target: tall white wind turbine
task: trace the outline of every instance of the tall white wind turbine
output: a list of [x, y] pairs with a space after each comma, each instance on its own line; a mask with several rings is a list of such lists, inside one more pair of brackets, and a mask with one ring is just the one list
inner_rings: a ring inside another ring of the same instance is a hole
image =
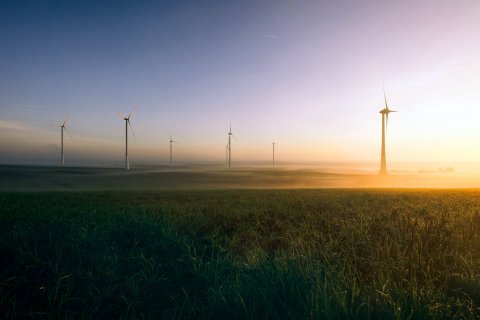
[[228, 168], [231, 168], [231, 137], [234, 137], [236, 140], [235, 134], [234, 136], [231, 129], [231, 125], [230, 123], [230, 128], [228, 134], [228, 142], [227, 146], [228, 152]]
[[273, 139], [272, 146], [272, 164], [274, 167], [275, 163], [275, 146], [276, 144], [274, 140]]
[[381, 159], [380, 174], [383, 175], [387, 174], [386, 155], [385, 137], [388, 124], [388, 119], [389, 113], [396, 112], [398, 112], [390, 109], [389, 109], [385, 92], [385, 90], [383, 87], [384, 95], [385, 107], [378, 113], [382, 114], [382, 136], [381, 155]]
[[128, 170], [130, 169], [128, 157], [128, 127], [129, 129], [129, 126], [133, 136], [135, 137], [135, 135], [132, 127], [130, 121], [131, 116], [136, 112], [137, 107], [136, 107], [126, 116], [121, 113], [117, 112], [117, 115], [125, 121], [125, 169]]
[[170, 167], [172, 167], [172, 159], [173, 147], [173, 143], [177, 143], [177, 141], [174, 141], [170, 133], [170, 142], [169, 140], [170, 144]]
[[61, 130], [61, 165], [64, 165], [64, 132], [67, 133], [73, 140], [73, 138], [68, 132], [66, 128], [66, 125], [68, 121], [70, 116], [68, 114], [62, 123], [54, 126], [58, 126]]

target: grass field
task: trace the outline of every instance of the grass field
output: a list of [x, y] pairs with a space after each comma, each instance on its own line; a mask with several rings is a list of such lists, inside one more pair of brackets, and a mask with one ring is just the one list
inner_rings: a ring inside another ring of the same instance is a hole
[[480, 191], [374, 190], [326, 190], [240, 190], [172, 191], [0, 193], [0, 312], [6, 318], [44, 318], [55, 319], [84, 318], [111, 319], [175, 318], [246, 318], [405, 319], [446, 318], [474, 319], [480, 316]]

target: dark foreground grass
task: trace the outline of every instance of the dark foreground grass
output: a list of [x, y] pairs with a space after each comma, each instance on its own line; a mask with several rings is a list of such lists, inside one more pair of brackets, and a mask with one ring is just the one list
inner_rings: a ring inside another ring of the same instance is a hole
[[0, 193], [0, 314], [5, 318], [87, 319], [200, 318], [226, 319], [231, 318], [342, 318], [377, 319], [480, 318], [480, 191], [373, 191], [343, 190], [233, 190], [235, 191], [52, 193]]

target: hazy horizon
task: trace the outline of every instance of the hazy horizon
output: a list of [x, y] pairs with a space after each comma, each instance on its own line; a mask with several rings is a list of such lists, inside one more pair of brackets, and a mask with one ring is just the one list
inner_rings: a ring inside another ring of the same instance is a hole
[[[249, 161], [236, 161], [232, 162], [232, 169], [247, 170], [253, 169], [266, 170], [311, 170], [329, 173], [352, 174], [378, 174], [379, 170], [379, 162], [333, 162], [311, 161], [278, 161], [273, 167], [271, 161], [263, 160], [251, 160]], [[476, 163], [432, 162], [391, 162], [388, 169], [391, 174], [439, 174], [456, 175], [480, 173], [480, 162]], [[169, 166], [169, 159], [134, 159], [130, 161], [131, 169], [138, 169], [147, 168], [151, 169], [180, 170], [188, 170], [202, 169], [221, 170], [226, 168], [225, 161], [207, 160], [191, 160], [185, 159], [176, 161], [171, 169]], [[124, 168], [124, 159], [68, 159], [63, 167], [106, 168]], [[12, 165], [27, 166], [50, 166], [54, 167], [59, 166], [59, 160], [51, 158], [34, 158], [32, 159], [0, 159], [0, 165], [8, 166]]]
[[60, 157], [60, 129], [49, 125], [62, 122], [68, 113], [72, 116], [67, 128], [73, 138], [65, 137], [65, 164], [111, 162], [122, 163], [124, 155], [124, 123], [115, 112], [129, 113], [136, 105], [139, 109], [131, 120], [137, 138], [130, 136], [129, 151], [132, 166], [146, 162], [164, 164], [168, 159], [170, 132], [179, 143], [174, 145], [174, 163], [224, 161], [229, 123], [237, 137], [232, 146], [232, 162], [271, 161], [271, 141], [276, 140], [276, 160], [285, 163], [369, 163], [374, 169], [380, 162], [381, 117], [378, 112], [384, 105], [382, 87], [384, 83], [390, 107], [398, 112], [390, 115], [387, 133], [387, 160], [389, 170], [403, 170], [401, 163], [424, 164], [425, 171], [451, 166], [457, 171], [480, 169], [480, 131], [478, 127], [480, 92], [480, 44], [477, 40], [480, 29], [480, 1], [361, 1], [348, 0], [335, 2], [235, 1], [177, 2], [85, 1], [74, 3], [51, 1], [16, 1], [0, 3], [0, 163], [56, 162]]

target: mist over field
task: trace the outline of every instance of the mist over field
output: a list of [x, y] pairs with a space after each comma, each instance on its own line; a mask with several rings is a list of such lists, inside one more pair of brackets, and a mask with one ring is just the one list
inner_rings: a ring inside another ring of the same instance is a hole
[[468, 172], [458, 172], [448, 168], [435, 170], [405, 171], [393, 172], [386, 176], [382, 176], [377, 173], [366, 170], [360, 170], [354, 167], [330, 167], [283, 165], [273, 168], [267, 165], [253, 167], [244, 165], [233, 169], [227, 169], [221, 165], [213, 163], [195, 166], [178, 166], [171, 168], [167, 166], [134, 166], [131, 170], [127, 171], [120, 167], [86, 167], [80, 166], [74, 167], [0, 165], [0, 191], [44, 191], [53, 190], [62, 191], [115, 190], [211, 189], [268, 188], [477, 188], [480, 174]]

